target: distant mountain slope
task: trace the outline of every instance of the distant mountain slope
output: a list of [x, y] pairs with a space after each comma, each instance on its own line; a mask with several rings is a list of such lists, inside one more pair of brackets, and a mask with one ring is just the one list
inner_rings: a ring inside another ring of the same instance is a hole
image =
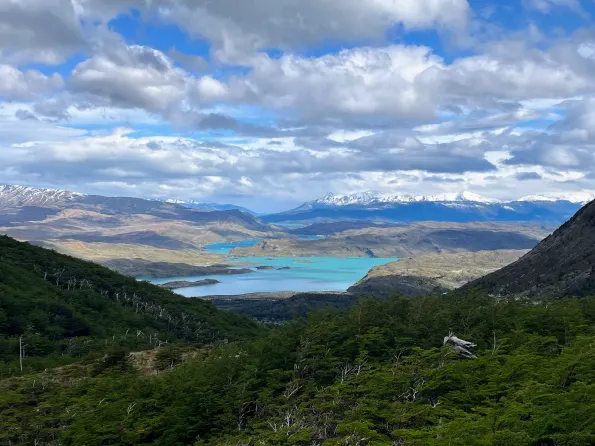
[[265, 256], [284, 257], [299, 256], [308, 257], [323, 256], [346, 257], [396, 257], [401, 258], [423, 254], [432, 253], [514, 249], [531, 249], [551, 232], [545, 228], [506, 223], [467, 223], [422, 222], [401, 226], [370, 226], [359, 229], [348, 230], [320, 240], [306, 240], [286, 239], [266, 240], [251, 247], [232, 249], [232, 255], [242, 256]]
[[202, 202], [194, 200], [184, 200], [170, 199], [165, 201], [168, 203], [178, 204], [189, 208], [196, 209], [204, 211], [213, 211], [234, 210], [238, 210], [249, 214], [256, 215], [258, 214], [251, 210], [244, 207], [231, 204], [209, 203]]
[[0, 185], [0, 208], [12, 206], [16, 207], [31, 206], [52, 206], [58, 204], [85, 197], [84, 194], [61, 190], [35, 188], [23, 186]]
[[577, 214], [518, 261], [502, 269], [471, 283], [465, 287], [478, 287], [497, 295], [516, 295], [532, 297], [539, 296], [550, 296], [555, 297], [571, 295], [581, 296], [595, 293], [595, 201], [583, 207]]
[[560, 224], [574, 214], [588, 197], [586, 195], [563, 197], [547, 197], [537, 196], [521, 198], [515, 201], [502, 202], [467, 192], [433, 196], [383, 195], [371, 192], [346, 196], [330, 194], [320, 199], [309, 202], [293, 210], [265, 216], [264, 220], [270, 222], [314, 221], [363, 220], [374, 220], [405, 223], [421, 221], [437, 221], [460, 222], [483, 221], [535, 222], [543, 222]]
[[[0, 186], [0, 234], [7, 234], [20, 240], [26, 240], [52, 247], [62, 252], [90, 260], [102, 262], [107, 259], [126, 258], [132, 254], [131, 246], [139, 247], [136, 256], [142, 259], [160, 262], [185, 262], [191, 264], [204, 264], [213, 259], [202, 252], [203, 246], [212, 243], [250, 239], [263, 239], [279, 230], [251, 214], [235, 209], [207, 211], [189, 208], [179, 204], [128, 197], [110, 197], [20, 186]], [[192, 258], [178, 259], [175, 254], [181, 250], [193, 253]]]
[[[64, 190], [32, 187], [16, 185], [0, 185], [0, 208], [12, 206], [20, 207], [27, 206], [51, 206], [71, 201], [81, 201], [90, 195], [81, 193]], [[205, 211], [214, 211], [237, 210], [251, 214], [257, 215], [249, 209], [231, 204], [207, 203], [194, 200], [179, 200], [175, 199], [159, 200], [150, 200], [130, 198], [123, 198], [125, 201], [138, 203], [142, 201], [147, 202], [176, 204], [185, 207]]]
[[361, 220], [363, 221], [340, 221], [328, 223], [316, 223], [303, 227], [290, 230], [289, 232], [294, 235], [305, 236], [330, 235], [339, 233], [344, 231], [368, 228], [383, 228], [396, 226], [394, 224], [379, 222]]
[[37, 188], [21, 186], [0, 185], [0, 208], [4, 214], [12, 213], [14, 224], [25, 220], [15, 210], [27, 209], [27, 217], [31, 220], [39, 220], [35, 214], [36, 210], [43, 218], [48, 214], [48, 209], [83, 209], [91, 211], [99, 211], [105, 214], [125, 214], [136, 215], [143, 214], [155, 216], [167, 220], [183, 220], [195, 222], [240, 223], [252, 229], [269, 229], [268, 225], [259, 220], [251, 212], [244, 212], [239, 209], [230, 205], [221, 205], [209, 204], [209, 209], [202, 209], [197, 207], [185, 206], [183, 202], [150, 200], [130, 197], [111, 197], [95, 195], [88, 195], [69, 191]]
[[258, 326], [246, 318], [220, 311], [210, 304], [197, 299], [187, 299], [145, 282], [139, 282], [92, 263], [82, 261], [0, 235], [0, 356], [5, 363], [18, 359], [18, 337], [23, 336], [27, 352], [26, 367], [43, 367], [51, 357], [58, 362], [102, 351], [107, 346], [126, 346], [143, 349], [156, 347], [156, 343], [177, 340], [202, 344], [224, 339], [239, 339], [259, 332]]

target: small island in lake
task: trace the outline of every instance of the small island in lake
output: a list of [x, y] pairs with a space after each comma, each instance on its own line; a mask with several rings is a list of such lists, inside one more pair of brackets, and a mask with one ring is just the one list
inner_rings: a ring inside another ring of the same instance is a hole
[[158, 285], [162, 288], [173, 290], [174, 289], [186, 288], [211, 285], [222, 283], [215, 279], [206, 279], [192, 282], [186, 281], [174, 281]]

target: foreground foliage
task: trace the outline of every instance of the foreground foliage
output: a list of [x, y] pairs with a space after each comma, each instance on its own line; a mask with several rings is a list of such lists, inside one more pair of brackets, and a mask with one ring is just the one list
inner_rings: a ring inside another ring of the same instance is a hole
[[[5, 429], [0, 432], [1, 444], [128, 445], [154, 444], [161, 445], [546, 445], [586, 445], [595, 444], [595, 299], [570, 299], [547, 303], [497, 302], [492, 298], [471, 292], [467, 295], [418, 298], [396, 298], [383, 302], [364, 299], [347, 313], [317, 312], [306, 321], [293, 321], [257, 339], [203, 349], [192, 355], [173, 345], [156, 350], [158, 374], [138, 370], [124, 354], [29, 376], [0, 380], [0, 412]], [[478, 344], [476, 360], [461, 360], [440, 344], [449, 330]]]
[[[95, 264], [76, 259], [5, 237], [0, 237], [0, 378], [30, 372], [65, 364], [91, 356], [98, 356], [115, 349], [150, 349], [173, 341], [203, 345], [253, 336], [262, 331], [262, 327], [247, 318], [217, 310], [212, 304], [196, 299], [187, 299], [145, 282], [138, 282]], [[24, 352], [23, 369], [21, 373], [19, 361], [21, 347]]]

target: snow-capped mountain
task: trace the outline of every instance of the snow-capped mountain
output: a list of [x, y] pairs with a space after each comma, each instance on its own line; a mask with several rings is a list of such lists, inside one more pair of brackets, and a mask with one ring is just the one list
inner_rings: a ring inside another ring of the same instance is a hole
[[318, 206], [348, 206], [352, 205], [363, 206], [368, 206], [376, 204], [406, 203], [427, 202], [463, 202], [486, 203], [495, 203], [499, 201], [466, 191], [458, 193], [449, 193], [437, 195], [431, 195], [427, 196], [423, 195], [397, 194], [381, 194], [377, 192], [369, 191], [368, 192], [358, 193], [350, 195], [337, 195], [330, 193], [321, 198], [306, 203], [296, 209], [311, 209]]
[[[64, 190], [12, 185], [0, 185], [0, 207], [18, 207], [29, 206], [48, 207], [85, 198], [90, 196], [86, 194]], [[229, 204], [207, 203], [191, 200], [184, 200], [170, 199], [166, 200], [152, 199], [148, 199], [145, 201], [154, 202], [163, 202], [180, 205], [188, 208], [197, 209], [205, 211], [211, 211], [238, 210], [252, 214], [256, 214], [255, 213], [243, 207]], [[121, 199], [126, 197], [103, 197], [107, 199]], [[141, 199], [132, 199], [135, 200], [143, 200]]]
[[574, 192], [576, 193], [549, 195], [533, 195], [527, 196], [520, 198], [515, 201], [521, 202], [525, 201], [532, 202], [547, 202], [566, 201], [570, 202], [584, 205], [595, 199], [595, 197], [593, 194], [586, 192]]
[[24, 186], [0, 185], [0, 207], [45, 206], [49, 206], [85, 197], [85, 194], [62, 190], [38, 188]]
[[519, 199], [504, 201], [486, 197], [469, 191], [464, 191], [457, 193], [448, 193], [436, 195], [387, 194], [381, 194], [377, 192], [369, 191], [368, 192], [358, 193], [350, 195], [338, 195], [330, 193], [321, 198], [308, 202], [294, 210], [303, 210], [312, 209], [322, 206], [366, 206], [407, 203], [478, 203], [489, 204], [523, 202], [548, 202], [565, 201], [580, 204], [584, 204], [590, 201], [595, 197], [585, 192], [581, 192], [565, 195], [539, 195], [527, 196]]
[[585, 203], [593, 198], [590, 194], [582, 192], [565, 196], [557, 195], [529, 196], [514, 200], [504, 201], [490, 198], [468, 191], [435, 195], [385, 194], [370, 191], [351, 195], [338, 195], [330, 193], [319, 199], [305, 203], [297, 208], [283, 213], [266, 216], [268, 222], [362, 220], [374, 220], [404, 223], [419, 221], [442, 221], [461, 222], [484, 221], [509, 221], [560, 224], [568, 219]]

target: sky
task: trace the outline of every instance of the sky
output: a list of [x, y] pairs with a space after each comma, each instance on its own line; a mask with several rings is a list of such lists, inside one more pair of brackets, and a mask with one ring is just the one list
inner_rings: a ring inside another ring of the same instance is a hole
[[501, 200], [536, 194], [568, 196], [579, 192], [595, 193], [595, 0], [4, 0], [0, 0], [0, 183], [65, 189], [96, 194], [233, 203], [264, 212], [286, 209], [329, 193], [348, 194], [371, 190], [382, 193], [430, 195], [465, 190]]

